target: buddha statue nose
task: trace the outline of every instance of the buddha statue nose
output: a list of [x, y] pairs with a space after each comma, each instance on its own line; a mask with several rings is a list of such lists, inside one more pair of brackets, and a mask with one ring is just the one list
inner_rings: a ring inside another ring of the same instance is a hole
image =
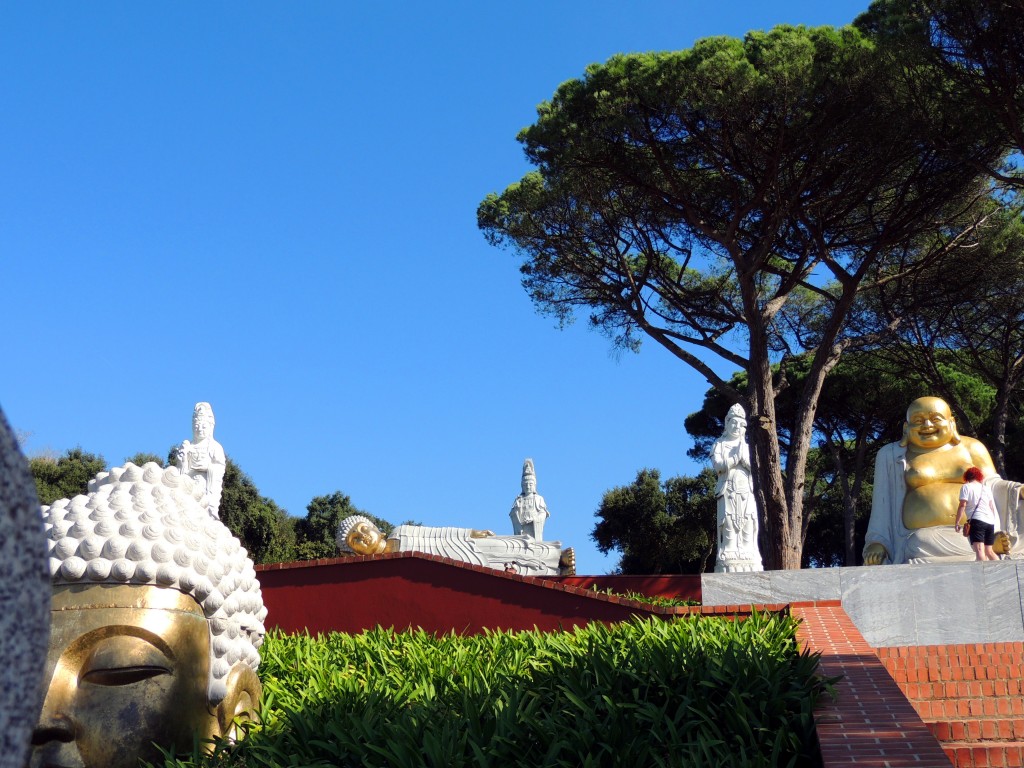
[[40, 720], [33, 732], [31, 742], [33, 746], [40, 746], [52, 741], [63, 742], [71, 742], [74, 738], [74, 725], [68, 716], [58, 715]]
[[68, 698], [61, 690], [62, 686], [55, 680], [47, 693], [38, 722], [32, 733], [31, 742], [33, 746], [40, 746], [50, 742], [71, 743], [76, 737], [76, 731], [75, 722], [68, 713]]

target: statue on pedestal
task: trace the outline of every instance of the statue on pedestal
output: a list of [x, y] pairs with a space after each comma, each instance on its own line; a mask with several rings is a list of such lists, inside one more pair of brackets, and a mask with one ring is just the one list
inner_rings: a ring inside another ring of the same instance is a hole
[[992, 492], [999, 514], [995, 553], [1024, 557], [1024, 546], [1019, 533], [1024, 521], [1024, 504], [1021, 499], [1024, 485], [999, 478], [985, 445], [973, 438], [959, 435], [950, 406], [939, 397], [923, 397], [911, 402], [907, 412], [902, 440], [881, 448], [876, 459], [871, 513], [863, 553], [864, 565], [973, 561], [976, 557], [967, 540], [954, 527], [964, 473], [971, 466], [982, 469], [985, 484]]
[[142, 759], [161, 765], [164, 759], [159, 748], [191, 750], [195, 739], [234, 735], [234, 720], [257, 712], [261, 688], [256, 672], [266, 613], [252, 560], [224, 524], [208, 515], [207, 485], [173, 467], [165, 469], [152, 462], [140, 467], [130, 463], [100, 474], [89, 483], [88, 493], [41, 507], [49, 542], [49, 567], [53, 588], [50, 638], [45, 667], [46, 693], [40, 718], [32, 736], [32, 765], [90, 768], [135, 768]]
[[436, 527], [405, 525], [398, 526], [386, 537], [373, 522], [364, 516], [354, 515], [340, 522], [336, 538], [340, 553], [366, 555], [412, 551], [443, 556], [452, 559], [525, 575], [575, 575], [575, 555], [572, 547], [562, 551], [560, 542], [542, 542], [527, 536], [497, 536], [492, 531], [452, 527]]
[[715, 572], [742, 572], [763, 571], [763, 566], [757, 543], [758, 519], [752, 484], [749, 449], [745, 440], [746, 422], [745, 412], [741, 405], [735, 404], [728, 411], [722, 436], [713, 445], [712, 464], [718, 478], [715, 490], [717, 501], [717, 554]]
[[536, 476], [532, 459], [527, 458], [524, 463], [521, 482], [522, 492], [516, 499], [510, 512], [514, 535], [519, 536], [524, 535], [540, 541], [543, 539], [543, 529], [546, 520], [550, 515], [543, 497], [536, 492]]
[[219, 507], [226, 464], [226, 455], [221, 444], [214, 439], [213, 434], [216, 423], [211, 404], [207, 402], [200, 402], [195, 405], [192, 421], [193, 441], [185, 440], [176, 452], [176, 463], [182, 472], [202, 483], [204, 491], [203, 504], [214, 519], [219, 519]]

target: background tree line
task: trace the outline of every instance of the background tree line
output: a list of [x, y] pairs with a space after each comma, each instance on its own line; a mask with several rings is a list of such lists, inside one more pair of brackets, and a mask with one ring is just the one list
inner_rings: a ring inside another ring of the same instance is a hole
[[[386, 535], [393, 529], [393, 524], [355, 507], [348, 496], [340, 491], [315, 497], [308, 503], [305, 517], [292, 517], [271, 499], [261, 494], [250, 476], [228, 456], [226, 464], [220, 508], [220, 519], [243, 544], [256, 564], [336, 557], [335, 533], [339, 522], [350, 515], [360, 514], [372, 519]], [[78, 447], [67, 451], [59, 457], [39, 456], [29, 457], [29, 463], [41, 504], [50, 504], [57, 499], [73, 497], [87, 492], [88, 481], [109, 467], [104, 458]], [[140, 466], [151, 461], [167, 467], [175, 451], [172, 447], [166, 460], [154, 454], [140, 453], [125, 459]]]

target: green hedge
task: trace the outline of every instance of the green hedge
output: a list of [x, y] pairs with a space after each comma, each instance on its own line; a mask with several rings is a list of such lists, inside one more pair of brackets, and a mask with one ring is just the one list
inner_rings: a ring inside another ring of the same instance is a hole
[[453, 768], [464, 766], [567, 766], [800, 766], [818, 764], [811, 709], [828, 684], [816, 676], [817, 657], [796, 650], [794, 619], [761, 613], [743, 621], [696, 617], [671, 621], [640, 620], [611, 627], [597, 624], [567, 632], [526, 632], [434, 637], [421, 632], [370, 631], [356, 636], [334, 634], [320, 638], [271, 634], [262, 649], [263, 721], [235, 746], [223, 746], [212, 756], [167, 761], [166, 766], [377, 766]]

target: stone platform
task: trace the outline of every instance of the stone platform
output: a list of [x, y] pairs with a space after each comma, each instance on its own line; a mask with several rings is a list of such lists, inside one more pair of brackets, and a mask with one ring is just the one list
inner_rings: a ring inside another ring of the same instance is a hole
[[871, 647], [940, 645], [1024, 641], [1024, 561], [1001, 561], [997, 562], [829, 568], [755, 573], [702, 575], [702, 601], [704, 606], [766, 604], [837, 599]]

